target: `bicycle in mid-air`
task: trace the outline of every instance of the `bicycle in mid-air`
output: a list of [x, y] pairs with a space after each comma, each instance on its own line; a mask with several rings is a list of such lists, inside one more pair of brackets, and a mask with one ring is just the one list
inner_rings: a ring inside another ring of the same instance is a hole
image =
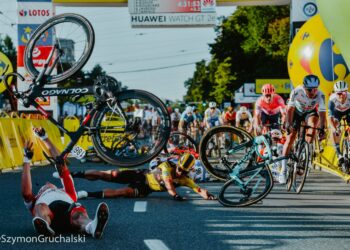
[[[59, 157], [66, 158], [70, 152], [80, 156], [84, 154], [82, 148], [75, 146], [80, 137], [87, 134], [91, 136], [94, 147], [99, 156], [106, 162], [123, 167], [130, 167], [140, 165], [152, 159], [163, 149], [169, 138], [171, 127], [169, 114], [163, 102], [153, 94], [140, 90], [122, 90], [119, 82], [109, 76], [99, 76], [92, 87], [64, 88], [44, 88], [45, 85], [62, 83], [81, 69], [90, 57], [94, 46], [94, 31], [88, 20], [78, 14], [62, 14], [51, 18], [39, 26], [31, 37], [26, 47], [24, 55], [24, 64], [26, 69], [31, 77], [26, 79], [20, 73], [10, 73], [4, 76], [4, 81], [11, 95], [21, 101], [24, 107], [33, 106], [64, 133], [68, 135], [71, 140]], [[88, 104], [88, 111], [80, 126], [76, 132], [69, 132], [56, 121], [36, 100], [50, 96], [77, 95], [87, 95], [92, 94], [96, 97], [93, 103]], [[149, 136], [140, 136], [144, 109], [154, 110], [152, 115], [157, 117], [159, 124], [158, 130]], [[30, 84], [28, 88], [19, 90], [16, 86], [10, 86], [11, 77], [15, 77]], [[48, 38], [53, 40], [50, 46], [41, 46], [46, 43]], [[74, 51], [68, 51], [71, 47], [66, 44], [74, 45]]]
[[[248, 206], [256, 203], [266, 197], [272, 189], [274, 184], [273, 177], [269, 166], [284, 159], [292, 158], [295, 162], [297, 159], [292, 156], [273, 158], [271, 147], [271, 138], [269, 133], [254, 138], [246, 131], [236, 127], [224, 126], [219, 126], [208, 130], [202, 139], [200, 146], [200, 158], [208, 172], [217, 178], [226, 182], [221, 189], [218, 198], [219, 202], [225, 206], [234, 207], [239, 207]], [[221, 156], [216, 156], [208, 155], [210, 143], [217, 134], [224, 134], [230, 138], [234, 138], [229, 145], [225, 144], [220, 148]], [[260, 154], [262, 146], [266, 153]]]

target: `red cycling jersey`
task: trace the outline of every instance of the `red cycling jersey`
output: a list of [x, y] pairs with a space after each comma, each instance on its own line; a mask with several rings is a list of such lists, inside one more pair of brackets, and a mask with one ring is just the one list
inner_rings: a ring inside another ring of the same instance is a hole
[[259, 97], [255, 104], [255, 112], [257, 115], [261, 113], [262, 112], [268, 115], [275, 115], [282, 111], [284, 112], [285, 107], [285, 103], [283, 99], [280, 95], [276, 94], [272, 94], [272, 99], [270, 103], [265, 102], [264, 97], [264, 96]]

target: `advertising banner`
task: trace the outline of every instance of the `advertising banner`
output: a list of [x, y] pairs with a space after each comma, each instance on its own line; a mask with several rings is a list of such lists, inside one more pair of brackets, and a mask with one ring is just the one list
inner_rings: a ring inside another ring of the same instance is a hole
[[298, 31], [305, 22], [318, 13], [318, 8], [316, 2], [316, 0], [292, 0], [291, 5], [291, 14], [290, 18], [291, 26], [291, 41], [295, 36]]
[[129, 10], [131, 17], [131, 23], [132, 27], [146, 27], [183, 26], [215, 26], [216, 22], [216, 0], [131, 0], [128, 2]]
[[256, 93], [261, 94], [261, 89], [264, 84], [272, 84], [275, 88], [275, 92], [279, 94], [288, 94], [290, 93], [292, 88], [292, 84], [290, 79], [256, 79]]
[[[9, 73], [13, 72], [13, 68], [12, 64], [10, 60], [4, 53], [0, 52], [0, 74], [1, 76], [3, 72], [8, 66], [7, 72], [5, 73]], [[1, 93], [6, 90], [6, 88], [2, 80], [0, 80], [0, 93]]]

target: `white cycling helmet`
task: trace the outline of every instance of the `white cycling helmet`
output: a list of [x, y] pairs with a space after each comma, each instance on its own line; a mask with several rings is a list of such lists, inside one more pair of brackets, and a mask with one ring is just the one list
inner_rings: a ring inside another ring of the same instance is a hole
[[338, 81], [334, 84], [334, 92], [341, 92], [348, 91], [348, 86], [347, 82], [346, 82], [342, 80]]
[[209, 108], [215, 108], [216, 106], [216, 102], [209, 102]]
[[243, 106], [241, 106], [240, 109], [241, 112], [247, 112], [247, 107]]
[[187, 106], [185, 110], [185, 114], [192, 113], [193, 111], [192, 107], [191, 106]]
[[179, 108], [175, 108], [175, 110], [174, 111], [178, 113], [179, 113], [180, 109], [179, 111]]

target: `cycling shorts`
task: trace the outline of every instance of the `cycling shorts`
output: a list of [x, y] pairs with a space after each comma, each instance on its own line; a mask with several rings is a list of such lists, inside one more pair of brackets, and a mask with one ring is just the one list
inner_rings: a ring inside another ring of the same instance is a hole
[[314, 116], [319, 117], [319, 115], [316, 109], [309, 111], [310, 112], [301, 113], [296, 109], [295, 109], [293, 117], [294, 121], [293, 122], [293, 127], [298, 130], [300, 128], [301, 122], [305, 121], [305, 122], [307, 121], [309, 117]]
[[124, 171], [119, 171], [113, 177], [112, 181], [118, 183], [125, 184], [129, 184], [130, 189], [131, 188], [135, 190], [134, 191], [135, 197], [145, 197], [149, 195], [152, 191], [148, 185], [146, 181], [145, 173], [149, 172], [147, 171], [149, 170], [126, 170]]
[[220, 125], [219, 124], [219, 118], [215, 117], [217, 118], [210, 118], [208, 121], [208, 122], [211, 128], [212, 127]]
[[247, 121], [248, 123], [249, 121], [249, 119], [242, 119], [244, 120], [240, 120], [239, 123], [241, 127], [243, 127]]
[[336, 110], [335, 109], [334, 114], [333, 116], [336, 120], [341, 121], [341, 120], [344, 116], [347, 122], [347, 124], [350, 124], [350, 114], [349, 110], [345, 111], [346, 112], [342, 112], [340, 111]]
[[274, 114], [276, 115], [269, 115], [264, 112], [261, 112], [261, 117], [262, 125], [264, 126], [268, 124], [272, 125], [271, 126], [270, 129], [280, 129], [279, 123], [280, 113]]

